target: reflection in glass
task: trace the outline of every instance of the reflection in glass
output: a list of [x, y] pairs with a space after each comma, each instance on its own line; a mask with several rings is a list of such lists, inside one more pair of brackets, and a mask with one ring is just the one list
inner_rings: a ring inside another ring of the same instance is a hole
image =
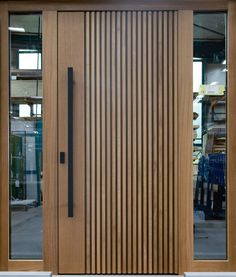
[[9, 151], [10, 163], [10, 221], [10, 259], [42, 259], [42, 203], [43, 199], [42, 190], [42, 121], [42, 70], [41, 66], [42, 50], [42, 18], [41, 14], [11, 14], [9, 24], [10, 46], [10, 147]]
[[206, 259], [227, 259], [227, 238], [226, 233], [227, 225], [226, 223], [227, 203], [226, 191], [227, 193], [226, 174], [226, 157], [227, 131], [226, 127], [227, 117], [226, 108], [227, 104], [226, 61], [226, 13], [222, 12], [218, 13], [194, 13], [194, 49], [193, 72], [193, 175], [194, 220], [194, 258], [203, 260]]

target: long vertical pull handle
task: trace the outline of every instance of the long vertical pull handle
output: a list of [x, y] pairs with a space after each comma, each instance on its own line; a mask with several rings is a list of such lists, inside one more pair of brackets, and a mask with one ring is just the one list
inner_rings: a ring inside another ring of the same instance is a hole
[[72, 67], [68, 67], [68, 73], [67, 71], [68, 77], [68, 217], [73, 217], [73, 69]]

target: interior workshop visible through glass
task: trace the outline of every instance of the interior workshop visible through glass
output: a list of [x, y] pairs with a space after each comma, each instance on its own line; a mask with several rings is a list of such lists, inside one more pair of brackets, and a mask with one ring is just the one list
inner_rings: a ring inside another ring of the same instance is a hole
[[9, 149], [10, 170], [9, 175], [9, 192], [10, 197], [9, 201], [10, 215], [10, 252], [9, 250], [10, 259], [42, 259], [42, 224], [43, 184], [43, 167], [42, 160], [43, 155], [42, 134], [42, 28], [42, 18], [41, 14], [11, 14], [9, 20], [10, 56], [10, 112], [9, 116], [10, 120]]
[[194, 13], [194, 39], [193, 82], [193, 170], [194, 228], [194, 258], [200, 260], [220, 260], [227, 259], [227, 178], [226, 174], [227, 170], [227, 82], [227, 55], [226, 51], [227, 33], [227, 14], [223, 12], [215, 13]]

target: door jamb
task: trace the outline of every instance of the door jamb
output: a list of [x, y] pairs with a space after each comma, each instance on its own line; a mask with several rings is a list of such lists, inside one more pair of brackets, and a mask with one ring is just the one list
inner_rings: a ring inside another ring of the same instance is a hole
[[[8, 101], [9, 100], [8, 91], [9, 86], [8, 81], [8, 34], [7, 29], [8, 15], [8, 11], [43, 11], [44, 25], [43, 31], [44, 35], [43, 50], [44, 68], [43, 72], [44, 94], [44, 131], [44, 183], [51, 184], [48, 186], [44, 186], [44, 194], [45, 198], [44, 207], [48, 212], [44, 214], [44, 261], [8, 261], [8, 254], [8, 212], [8, 187], [4, 185], [0, 185], [0, 191], [1, 199], [0, 206], [1, 210], [0, 219], [0, 245], [2, 246], [0, 250], [0, 270], [46, 270], [53, 271], [54, 274], [58, 273], [58, 255], [57, 251], [58, 247], [58, 225], [57, 170], [57, 164], [58, 160], [57, 153], [57, 96], [57, 31], [57, 10], [63, 10], [67, 9], [74, 10], [95, 9], [89, 5], [74, 2], [66, 6], [60, 3], [54, 3], [36, 4], [31, 1], [23, 2], [4, 2], [0, 4], [0, 15], [1, 41], [3, 46], [1, 46], [1, 70], [0, 74], [1, 78], [1, 122], [0, 120], [1, 142], [0, 146], [1, 154], [0, 162], [1, 168], [1, 184], [8, 184], [8, 177], [9, 173], [8, 162], [8, 138], [9, 124], [8, 120], [3, 120], [9, 112]], [[228, 118], [228, 127], [233, 125], [231, 123], [236, 110], [236, 97], [233, 91], [236, 86], [236, 62], [232, 62], [235, 55], [236, 41], [234, 36], [236, 23], [236, 3], [229, 1], [229, 35], [228, 39], [229, 51], [229, 90], [232, 96], [228, 101], [228, 114], [231, 114], [232, 119]], [[236, 183], [236, 178], [233, 167], [236, 162], [236, 148], [233, 143], [236, 139], [236, 131], [228, 129], [229, 133], [228, 138], [231, 151], [228, 158], [231, 162], [229, 165], [228, 179], [230, 183]], [[232, 246], [229, 250], [230, 258], [228, 265], [225, 269], [232, 270], [233, 265], [236, 266], [236, 257], [234, 245], [236, 245], [236, 238], [233, 234], [236, 221], [236, 214], [230, 212], [231, 223], [228, 228], [229, 236], [232, 241]], [[212, 4], [212, 1], [206, 1], [197, 7], [190, 3], [186, 8], [204, 10], [208, 9], [215, 10], [227, 9], [227, 1], [217, 1], [217, 5]], [[182, 273], [186, 268], [180, 261], [189, 251], [185, 242], [185, 247], [180, 250], [179, 257], [179, 273]], [[168, 8], [168, 3], [160, 5], [140, 6], [140, 9], [174, 9], [173, 1], [169, 1], [173, 3]], [[199, 266], [203, 266], [204, 270], [207, 268], [203, 262], [194, 262], [187, 257], [185, 262], [189, 261], [190, 269], [202, 270]], [[183, 247], [183, 243], [188, 235], [183, 231], [183, 227], [179, 226], [179, 248]], [[230, 197], [228, 205], [229, 209], [233, 209], [233, 199], [236, 198], [236, 189], [230, 188]], [[183, 219], [184, 215], [180, 209], [186, 199], [182, 196], [179, 200], [179, 219]], [[188, 232], [191, 232], [192, 214], [188, 210], [188, 217], [190, 220], [185, 221]], [[180, 11], [180, 6], [175, 3], [175, 7], [179, 12], [180, 16], [186, 16], [191, 11]], [[211, 263], [217, 271], [222, 269], [215, 265], [222, 266], [221, 262], [215, 261]], [[105, 4], [99, 3], [97, 9], [110, 9]], [[188, 201], [191, 207], [192, 193], [186, 192], [185, 196], [189, 197]], [[183, 84], [183, 76], [179, 75], [179, 89]], [[184, 89], [187, 91], [190, 87], [189, 82]], [[181, 171], [179, 171], [179, 181], [182, 178]], [[190, 155], [189, 148], [185, 155]], [[122, 4], [115, 7], [121, 9]], [[178, 152], [182, 155], [181, 151], [181, 145]], [[179, 186], [179, 198], [180, 194], [181, 186]], [[181, 117], [179, 113], [179, 125]], [[126, 5], [123, 9], [127, 9]]]

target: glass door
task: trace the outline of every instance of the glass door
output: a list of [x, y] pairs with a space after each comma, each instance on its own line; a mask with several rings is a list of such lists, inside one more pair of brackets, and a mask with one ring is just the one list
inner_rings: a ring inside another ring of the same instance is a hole
[[10, 14], [9, 21], [10, 57], [10, 76], [9, 119], [10, 123], [9, 144], [9, 220], [10, 224], [9, 233], [9, 258], [14, 260], [19, 259], [42, 259], [42, 233], [43, 177], [42, 165], [43, 159], [42, 130], [43, 123], [42, 118], [42, 45], [42, 14]]
[[194, 224], [193, 228], [194, 236], [194, 260], [227, 260], [227, 250], [227, 186], [227, 93], [227, 54], [226, 50], [227, 34], [227, 12], [217, 12], [211, 13], [194, 13], [193, 18], [194, 34], [193, 49], [193, 152], [193, 184]]

